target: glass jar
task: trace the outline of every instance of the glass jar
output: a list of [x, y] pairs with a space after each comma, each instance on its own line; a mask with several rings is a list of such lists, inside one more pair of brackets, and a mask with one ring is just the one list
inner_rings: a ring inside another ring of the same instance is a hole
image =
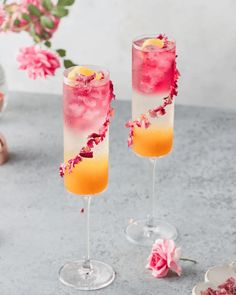
[[7, 104], [7, 95], [8, 91], [7, 90], [7, 86], [6, 82], [5, 73], [3, 68], [0, 63], [0, 116], [1, 116], [5, 109]]

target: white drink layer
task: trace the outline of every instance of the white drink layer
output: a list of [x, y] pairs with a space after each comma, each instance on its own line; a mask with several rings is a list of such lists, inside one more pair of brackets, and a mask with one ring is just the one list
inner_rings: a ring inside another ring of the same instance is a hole
[[[146, 95], [136, 91], [133, 88], [132, 105], [132, 118], [133, 120], [140, 119], [140, 115], [143, 114], [148, 114], [148, 111], [153, 109], [163, 104], [163, 98], [169, 95], [167, 94], [169, 93]], [[174, 119], [174, 100], [173, 103], [165, 108], [166, 110], [166, 114], [157, 118], [151, 118], [149, 115], [148, 117], [152, 125], [151, 124], [152, 127], [161, 128], [171, 128], [173, 127]]]
[[[70, 155], [72, 157], [76, 156], [80, 151], [82, 147], [85, 147], [88, 139], [87, 138], [92, 132], [93, 134], [93, 130], [88, 131], [87, 129], [86, 132], [82, 131], [79, 132], [65, 126], [64, 127], [64, 152], [66, 155]], [[108, 156], [108, 149], [109, 135], [109, 131], [108, 129], [105, 140], [104, 141], [95, 146], [93, 150], [94, 152], [94, 157], [98, 157], [106, 155]]]

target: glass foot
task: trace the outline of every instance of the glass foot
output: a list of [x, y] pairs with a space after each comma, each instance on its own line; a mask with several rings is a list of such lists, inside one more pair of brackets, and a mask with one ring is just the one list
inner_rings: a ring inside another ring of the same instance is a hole
[[138, 245], [147, 246], [152, 246], [156, 239], [171, 239], [175, 240], [177, 237], [177, 231], [175, 227], [170, 224], [166, 223], [166, 222], [155, 219], [153, 221], [153, 225], [155, 226], [151, 226], [147, 225], [147, 219], [142, 219], [144, 220], [140, 220], [134, 221], [128, 225], [125, 231], [126, 236], [129, 241]]
[[88, 269], [84, 268], [84, 260], [78, 260], [80, 261], [70, 262], [65, 264], [59, 271], [59, 280], [64, 284], [71, 287], [75, 288], [79, 290], [97, 290], [105, 287], [111, 284], [115, 277], [115, 273], [113, 269], [108, 265], [104, 263], [99, 261], [91, 260], [92, 269]]

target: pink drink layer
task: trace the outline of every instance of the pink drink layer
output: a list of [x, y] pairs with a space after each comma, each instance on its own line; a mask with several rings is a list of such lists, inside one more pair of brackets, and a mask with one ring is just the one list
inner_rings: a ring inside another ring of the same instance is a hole
[[132, 49], [132, 79], [133, 89], [141, 93], [146, 94], [159, 94], [169, 92], [170, 88], [174, 81], [175, 67], [175, 60], [176, 54], [175, 43], [172, 41], [167, 41], [165, 48], [160, 48], [157, 46], [152, 46], [152, 45], [142, 48], [142, 44], [149, 38], [145, 37], [134, 41]]
[[104, 122], [109, 108], [110, 96], [110, 83], [105, 74], [103, 79], [97, 81], [93, 80], [89, 82], [82, 82], [68, 81], [70, 80], [64, 82], [64, 121], [65, 127], [74, 131], [81, 131], [85, 132], [91, 130], [94, 132], [98, 132], [98, 128], [100, 128]]

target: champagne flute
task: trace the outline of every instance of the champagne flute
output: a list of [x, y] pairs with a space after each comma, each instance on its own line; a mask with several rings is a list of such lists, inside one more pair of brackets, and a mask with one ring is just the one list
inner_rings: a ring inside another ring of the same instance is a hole
[[147, 217], [141, 220], [134, 220], [128, 225], [125, 231], [127, 238], [132, 242], [141, 245], [152, 245], [155, 240], [159, 238], [170, 239], [177, 239], [177, 231], [174, 226], [155, 217], [155, 201], [156, 197], [155, 182], [156, 179], [155, 172], [157, 160], [171, 152], [173, 144], [174, 106], [174, 97], [177, 93], [177, 81], [179, 74], [176, 68], [176, 49], [175, 42], [170, 40], [164, 35], [154, 36], [150, 35], [136, 38], [133, 42], [132, 47], [132, 120], [126, 124], [130, 129], [129, 145], [132, 146], [134, 152], [138, 155], [149, 159], [152, 167], [152, 178], [151, 207]]
[[113, 97], [113, 90], [108, 71], [97, 66], [75, 66], [64, 71], [64, 93], [63, 97], [64, 105], [64, 159], [65, 163], [60, 168], [61, 175], [64, 176], [64, 183], [67, 191], [82, 198], [84, 202], [84, 207], [83, 211], [86, 219], [86, 245], [87, 251], [84, 259], [66, 263], [59, 271], [59, 278], [62, 283], [80, 290], [96, 290], [107, 286], [112, 283], [115, 277], [115, 273], [111, 266], [103, 262], [90, 259], [90, 204], [93, 197], [105, 190], [108, 184], [108, 171], [109, 139], [108, 135], [109, 131], [109, 123], [111, 112], [110, 102]]

